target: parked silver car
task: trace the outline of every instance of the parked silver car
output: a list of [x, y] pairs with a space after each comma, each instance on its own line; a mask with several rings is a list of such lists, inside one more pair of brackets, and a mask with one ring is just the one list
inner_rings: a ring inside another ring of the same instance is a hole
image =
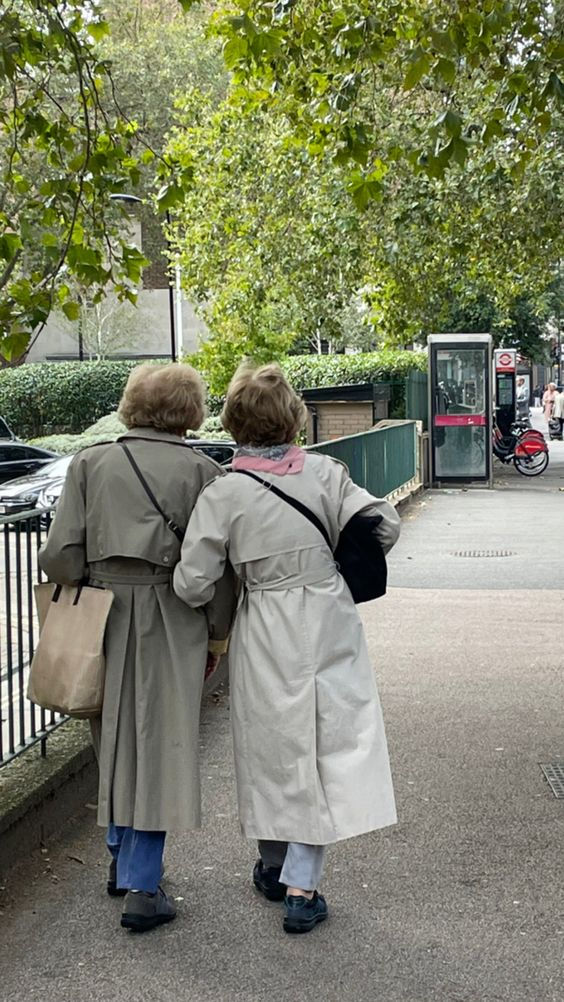
[[37, 507], [51, 507], [51, 502], [46, 503], [46, 497], [54, 496], [58, 502], [72, 456], [65, 456], [52, 459], [38, 470], [26, 476], [19, 477], [0, 486], [0, 514], [5, 516], [35, 509]]

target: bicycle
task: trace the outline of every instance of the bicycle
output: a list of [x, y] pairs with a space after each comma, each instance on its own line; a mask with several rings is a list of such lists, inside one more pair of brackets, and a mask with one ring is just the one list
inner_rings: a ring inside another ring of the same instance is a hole
[[512, 425], [508, 435], [503, 435], [497, 425], [493, 426], [492, 439], [493, 454], [503, 463], [508, 464], [512, 462], [519, 473], [525, 476], [536, 476], [542, 474], [547, 468], [549, 461], [549, 453], [546, 441], [542, 433], [532, 429], [517, 421]]

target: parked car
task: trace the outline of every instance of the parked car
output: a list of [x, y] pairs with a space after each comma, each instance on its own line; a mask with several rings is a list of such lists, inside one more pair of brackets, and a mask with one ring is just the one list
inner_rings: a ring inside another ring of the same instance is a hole
[[0, 440], [6, 440], [13, 441], [16, 437], [12, 431], [3, 417], [0, 417]]
[[[38, 472], [27, 477], [22, 477], [9, 483], [6, 487], [0, 489], [0, 515], [13, 514], [22, 511], [36, 509], [46, 509], [56, 507], [61, 495], [68, 467], [73, 457], [69, 456], [59, 457], [45, 466]], [[193, 439], [185, 443], [209, 456], [221, 465], [228, 465], [232, 460], [236, 447], [235, 443], [226, 441], [210, 441]]]
[[27, 475], [34, 473], [58, 457], [57, 454], [44, 449], [11, 440], [0, 440], [0, 484]]
[[65, 456], [52, 459], [35, 472], [11, 481], [0, 488], [0, 515], [8, 515], [30, 510], [36, 507], [50, 507], [50, 504], [39, 503], [41, 496], [52, 490], [57, 492], [56, 496], [58, 500], [72, 456]]
[[191, 446], [202, 452], [210, 458], [214, 460], [219, 464], [225, 466], [231, 463], [237, 447], [233, 441], [190, 439], [186, 439], [186, 444]]

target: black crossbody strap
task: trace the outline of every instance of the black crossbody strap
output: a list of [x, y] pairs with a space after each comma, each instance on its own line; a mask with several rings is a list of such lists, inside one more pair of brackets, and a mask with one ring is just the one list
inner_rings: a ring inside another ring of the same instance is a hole
[[292, 507], [299, 512], [315, 526], [322, 535], [329, 548], [333, 551], [333, 547], [328, 533], [326, 528], [319, 518], [305, 505], [296, 499], [287, 494], [268, 481], [247, 470], [240, 469], [232, 471], [238, 473], [245, 474], [264, 486], [267, 489], [286, 502]]
[[141, 471], [128, 446], [122, 441], [117, 442], [123, 449], [132, 467], [147, 495], [155, 508], [163, 518], [169, 528], [182, 543], [184, 535], [179, 526], [164, 512]]

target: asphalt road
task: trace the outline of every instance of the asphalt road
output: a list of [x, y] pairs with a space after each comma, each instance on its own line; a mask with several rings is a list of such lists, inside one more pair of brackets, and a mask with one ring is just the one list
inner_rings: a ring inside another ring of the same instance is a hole
[[[125, 1002], [189, 1000], [193, 1002], [319, 1002], [561, 1002], [564, 995], [564, 908], [563, 889], [564, 802], [553, 797], [538, 764], [564, 760], [562, 618], [564, 606], [562, 493], [517, 482], [500, 491], [429, 494], [406, 514], [403, 538], [390, 562], [392, 588], [387, 597], [362, 609], [386, 716], [400, 821], [396, 827], [336, 846], [330, 852], [324, 888], [331, 910], [330, 921], [306, 937], [287, 937], [281, 929], [281, 908], [256, 897], [249, 880], [255, 849], [240, 837], [236, 816], [226, 693], [206, 701], [201, 737], [205, 827], [198, 834], [170, 837], [167, 852], [167, 887], [179, 900], [179, 917], [169, 926], [138, 938], [119, 929], [120, 903], [104, 895], [106, 854], [90, 808], [64, 832], [60, 840], [13, 871], [4, 892], [0, 928], [0, 999], [4, 1002]], [[453, 552], [502, 547], [516, 551], [513, 557], [454, 557]]]

